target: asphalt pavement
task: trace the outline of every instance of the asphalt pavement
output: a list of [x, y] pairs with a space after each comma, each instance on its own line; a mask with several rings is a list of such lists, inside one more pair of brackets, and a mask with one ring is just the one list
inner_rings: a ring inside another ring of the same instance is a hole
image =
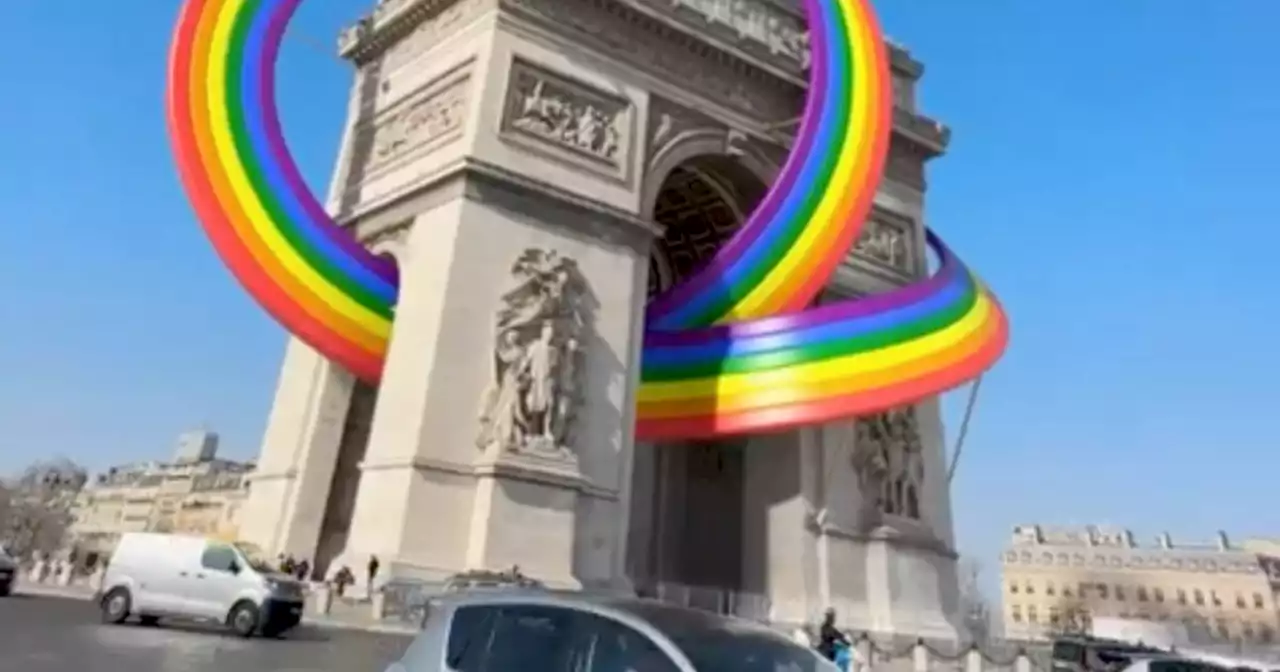
[[226, 634], [215, 627], [162, 624], [156, 628], [132, 624], [114, 626], [101, 624], [95, 604], [82, 600], [41, 597], [21, 594], [0, 599], [0, 672], [382, 672], [388, 663], [398, 658], [410, 641], [406, 636], [303, 626], [279, 640], [241, 639]]

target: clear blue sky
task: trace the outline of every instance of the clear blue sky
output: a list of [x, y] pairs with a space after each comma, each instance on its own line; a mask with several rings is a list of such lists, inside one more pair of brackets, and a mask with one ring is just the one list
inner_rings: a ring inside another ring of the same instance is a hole
[[[991, 561], [1013, 523], [1120, 522], [1149, 536], [1162, 529], [1205, 538], [1219, 526], [1242, 533], [1280, 532], [1275, 506], [1280, 318], [1274, 256], [1280, 241], [1276, 159], [1280, 156], [1280, 41], [1274, 37], [1280, 6], [1272, 0], [1075, 2], [1040, 0], [880, 0], [886, 30], [928, 64], [921, 95], [924, 109], [954, 127], [953, 150], [931, 168], [930, 219], [999, 292], [1013, 318], [1013, 341], [1007, 357], [987, 380], [953, 494], [961, 549]], [[166, 455], [177, 432], [204, 422], [223, 433], [227, 453], [248, 458], [257, 451], [279, 364], [284, 336], [233, 283], [202, 236], [175, 178], [162, 118], [165, 54], [177, 0], [97, 2], [5, 2], [8, 63], [0, 72], [0, 470], [11, 470], [41, 456], [63, 453], [95, 466]], [[305, 1], [282, 61], [281, 105], [292, 146], [312, 185], [323, 185], [335, 152], [350, 72], [330, 54], [333, 35], [362, 10], [363, 0]], [[946, 402], [953, 430], [963, 398], [953, 394]]]

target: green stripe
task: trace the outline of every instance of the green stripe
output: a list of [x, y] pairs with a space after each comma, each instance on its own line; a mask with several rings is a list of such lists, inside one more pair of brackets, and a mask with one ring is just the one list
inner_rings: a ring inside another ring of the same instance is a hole
[[285, 212], [266, 180], [254, 151], [244, 118], [244, 106], [241, 94], [245, 49], [248, 31], [262, 0], [248, 0], [238, 11], [231, 31], [226, 78], [228, 115], [235, 147], [249, 180], [273, 223], [288, 242], [313, 269], [342, 292], [370, 311], [387, 320], [393, 317], [392, 307], [370, 292], [332, 263], [299, 232], [298, 225]]
[[[777, 237], [769, 247], [759, 263], [749, 270], [743, 283], [736, 283], [727, 291], [718, 294], [716, 299], [697, 315], [695, 326], [710, 326], [726, 315], [730, 310], [759, 286], [764, 279], [796, 244], [830, 184], [835, 166], [841, 154], [838, 149], [843, 148], [848, 133], [851, 103], [849, 93], [852, 88], [853, 70], [848, 67], [830, 69], [828, 82], [840, 82], [835, 113], [840, 121], [836, 124], [838, 141], [825, 148], [813, 148], [825, 152], [817, 182], [823, 187], [810, 189], [792, 219], [784, 224], [788, 227], [785, 235]], [[837, 55], [833, 62], [849, 62], [851, 46], [845, 29], [838, 32], [842, 37], [832, 46]], [[839, 21], [847, 25], [846, 18], [837, 5], [835, 10]]]
[[712, 359], [684, 365], [642, 366], [642, 382], [667, 382], [714, 377], [718, 375], [761, 372], [858, 354], [911, 341], [951, 326], [969, 313], [977, 302], [978, 292], [971, 282], [966, 293], [945, 308], [915, 320], [847, 339], [834, 339], [810, 345], [720, 359]]

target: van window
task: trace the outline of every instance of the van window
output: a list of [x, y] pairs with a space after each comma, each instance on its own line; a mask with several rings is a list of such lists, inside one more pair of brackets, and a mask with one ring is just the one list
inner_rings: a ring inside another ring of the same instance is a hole
[[1149, 672], [1223, 672], [1223, 668], [1210, 664], [1197, 661], [1187, 660], [1155, 660], [1148, 663]]
[[233, 568], [238, 566], [238, 555], [230, 546], [210, 544], [206, 548], [201, 559], [202, 566], [206, 569], [224, 572], [231, 572]]
[[[500, 608], [495, 606], [459, 607], [454, 613], [450, 624], [446, 650], [446, 667], [457, 672], [482, 672], [486, 652], [492, 646], [492, 635]], [[421, 661], [420, 665], [410, 669], [431, 669], [430, 661]]]

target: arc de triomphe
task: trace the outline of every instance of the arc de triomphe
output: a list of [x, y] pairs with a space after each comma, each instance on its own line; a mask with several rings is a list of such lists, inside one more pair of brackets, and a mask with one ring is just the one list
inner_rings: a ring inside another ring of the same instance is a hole
[[[952, 523], [939, 413], [935, 401], [874, 418], [733, 441], [648, 445], [634, 441], [633, 403], [645, 300], [705, 260], [749, 212], [785, 157], [804, 94], [807, 41], [797, 3], [781, 0], [385, 0], [340, 39], [341, 54], [356, 66], [346, 128], [330, 191], [330, 207], [368, 246], [397, 260], [402, 288], [386, 372], [378, 389], [366, 387], [295, 339], [288, 345], [241, 534], [272, 552], [311, 558], [330, 572], [345, 564], [360, 572], [371, 553], [381, 558], [383, 575], [435, 580], [466, 569], [502, 569], [514, 566], [553, 585], [630, 590], [785, 623], [801, 622], [834, 605], [850, 628], [954, 638], [956, 599]], [[828, 292], [832, 297], [876, 293], [924, 274], [924, 162], [944, 152], [948, 131], [916, 110], [913, 92], [923, 67], [901, 48], [891, 47], [896, 107], [891, 157], [871, 221]], [[549, 411], [531, 415], [528, 389], [503, 397], [504, 342], [521, 308], [520, 279], [544, 296], [564, 268], [571, 269], [579, 308], [571, 346], [579, 366], [573, 382], [556, 387]], [[545, 425], [551, 443], [514, 439], [524, 426], [553, 416], [572, 431]], [[497, 429], [493, 407], [505, 399], [526, 413]]]

